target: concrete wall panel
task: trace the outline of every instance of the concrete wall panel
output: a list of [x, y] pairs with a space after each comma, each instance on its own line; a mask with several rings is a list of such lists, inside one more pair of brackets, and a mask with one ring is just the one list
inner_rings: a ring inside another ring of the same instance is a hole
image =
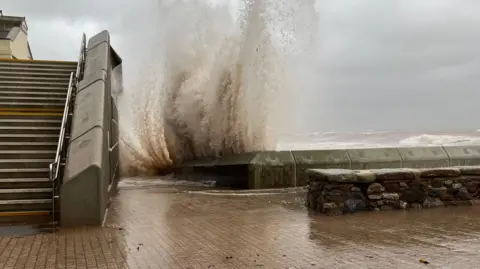
[[241, 154], [235, 155], [231, 155], [223, 157], [218, 160], [217, 165], [247, 165], [251, 162], [253, 158], [257, 156], [257, 153], [243, 153]]
[[443, 147], [449, 156], [450, 160], [450, 166], [473, 165], [480, 165], [480, 146], [446, 146]]
[[292, 151], [295, 160], [296, 166], [296, 182], [297, 186], [302, 186], [307, 185], [308, 181], [308, 176], [305, 171], [306, 169], [319, 168], [339, 168], [350, 169], [350, 160], [345, 149], [335, 149], [333, 150], [312, 150], [296, 151]]
[[[268, 152], [249, 153], [212, 160], [202, 160], [179, 168], [179, 174], [189, 170], [195, 178], [199, 174], [191, 171], [209, 170], [208, 174], [212, 179], [219, 175], [231, 175], [218, 167], [227, 168], [234, 172], [232, 166], [241, 167], [246, 161], [250, 160], [248, 167], [248, 175], [239, 177], [234, 180], [248, 180], [248, 188], [254, 189], [261, 188], [275, 188], [295, 186], [303, 186], [307, 182], [305, 170], [309, 168], [339, 168], [361, 170], [388, 168], [430, 168], [454, 166], [480, 165], [480, 146], [454, 146], [450, 147], [421, 147], [387, 148], [351, 149], [343, 150], [327, 150]], [[235, 169], [234, 173], [239, 174]]]
[[399, 152], [402, 159], [402, 166], [408, 168], [421, 168], [444, 167], [449, 167], [449, 158], [443, 147], [438, 147], [410, 147], [396, 148]]
[[108, 44], [110, 44], [110, 36], [108, 31], [107, 30], [103, 30], [88, 40], [87, 49], [88, 50], [96, 46], [101, 43], [105, 42]]
[[103, 213], [100, 204], [100, 194], [98, 190], [99, 180], [101, 177], [101, 167], [92, 165], [85, 167], [81, 174], [81, 178], [72, 178], [62, 184], [60, 191], [61, 191], [60, 202], [60, 222], [62, 227], [71, 227], [89, 225], [101, 225], [101, 220], [103, 217]]
[[[88, 167], [92, 166], [103, 167], [102, 161], [102, 157], [105, 150], [106, 146], [103, 142], [103, 132], [102, 128], [96, 127], [76, 139], [72, 140], [69, 145], [68, 152], [68, 156], [66, 168], [65, 173], [65, 178], [64, 182], [67, 182], [73, 179], [84, 170]], [[105, 149], [103, 150], [97, 150], [99, 149]]]
[[71, 142], [69, 148], [64, 181], [60, 191], [61, 211], [61, 225], [64, 227], [71, 227], [81, 223], [83, 225], [99, 225], [103, 219], [104, 210], [102, 207], [102, 199], [100, 189], [103, 170], [106, 166], [105, 161], [106, 146], [103, 139], [103, 131], [100, 127], [96, 127]]
[[78, 83], [77, 91], [76, 92], [78, 93], [87, 88], [92, 84], [98, 81], [102, 81], [106, 86], [108, 84], [106, 83], [107, 77], [107, 72], [103, 71], [99, 71], [87, 77], [86, 77]]
[[85, 66], [85, 72], [84, 74], [85, 78], [92, 77], [90, 76], [95, 76], [97, 72], [103, 71], [108, 72], [110, 47], [108, 43], [101, 43], [87, 51]]
[[347, 152], [351, 160], [351, 169], [366, 169], [389, 168], [402, 168], [402, 160], [400, 155], [396, 148], [369, 148], [367, 149], [347, 149]]
[[92, 84], [78, 93], [76, 97], [76, 101], [73, 118], [73, 126], [71, 134], [72, 139], [74, 139], [82, 135], [82, 134], [95, 127], [99, 127], [105, 129], [106, 118], [105, 107], [105, 85], [103, 81], [97, 81]]
[[249, 180], [248, 185], [250, 189], [272, 188], [289, 187], [296, 186], [295, 167], [295, 161], [291, 152], [289, 151], [283, 151], [279, 152], [259, 152], [251, 161], [249, 168]]

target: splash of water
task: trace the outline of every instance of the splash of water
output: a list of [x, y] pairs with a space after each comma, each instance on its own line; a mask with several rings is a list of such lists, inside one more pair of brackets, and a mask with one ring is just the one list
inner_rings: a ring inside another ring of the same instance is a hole
[[[169, 172], [171, 167], [197, 158], [214, 157], [260, 150], [274, 150], [276, 146], [275, 130], [288, 119], [287, 103], [293, 92], [292, 81], [287, 72], [289, 60], [298, 53], [298, 49], [312, 43], [306, 26], [302, 33], [295, 25], [316, 25], [315, 11], [312, 0], [285, 1], [247, 0], [240, 4], [237, 20], [232, 19], [228, 7], [211, 5], [196, 1], [161, 2], [165, 17], [164, 21], [175, 21], [175, 25], [168, 25], [158, 32], [160, 42], [156, 43], [158, 55], [150, 55], [149, 74], [143, 73], [140, 89], [130, 102], [136, 106], [132, 128], [127, 129], [121, 118], [121, 161], [123, 174], [160, 174]], [[300, 24], [301, 18], [308, 18], [309, 23]], [[305, 16], [305, 11], [309, 14], [314, 16]]]

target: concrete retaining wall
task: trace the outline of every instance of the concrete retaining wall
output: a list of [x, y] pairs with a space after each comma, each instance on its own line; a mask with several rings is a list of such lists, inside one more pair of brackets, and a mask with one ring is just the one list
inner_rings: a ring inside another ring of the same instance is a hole
[[[222, 185], [229, 185], [227, 181], [221, 182], [227, 178], [235, 178], [236, 186], [245, 186], [251, 189], [303, 186], [308, 184], [308, 176], [305, 171], [311, 168], [336, 168], [360, 170], [365, 169], [394, 168], [429, 168], [468, 165], [480, 165], [480, 146], [437, 146], [433, 147], [376, 148], [358, 149], [339, 149], [317, 150], [291, 151], [248, 153], [221, 159], [199, 161], [177, 168], [176, 175], [185, 179], [204, 179], [206, 166], [208, 168], [208, 179], [216, 180]], [[223, 169], [221, 178], [215, 172], [226, 166], [231, 167], [230, 174], [228, 169]]]
[[77, 88], [70, 140], [63, 182], [60, 192], [61, 227], [67, 227], [89, 225], [101, 225], [103, 221], [108, 204], [111, 190], [116, 183], [118, 164], [118, 148], [116, 147], [118, 139], [118, 112], [112, 94], [111, 83], [112, 69], [122, 62], [110, 46], [110, 37], [108, 31], [103, 31], [90, 39], [87, 47], [84, 76]]

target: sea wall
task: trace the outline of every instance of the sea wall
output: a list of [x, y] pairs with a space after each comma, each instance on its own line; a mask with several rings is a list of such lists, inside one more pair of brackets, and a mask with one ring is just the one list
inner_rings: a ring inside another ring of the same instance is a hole
[[307, 169], [321, 168], [358, 169], [403, 168], [425, 168], [480, 165], [480, 146], [434, 146], [428, 147], [378, 148], [352, 149], [305, 150], [301, 151], [272, 151], [248, 153], [225, 157], [213, 160], [200, 160], [177, 167], [175, 173], [178, 178], [189, 180], [198, 180], [205, 179], [214, 180], [225, 186], [238, 186], [251, 189], [291, 187], [306, 186], [309, 180]]
[[480, 195], [480, 166], [461, 166], [457, 167], [412, 169], [402, 168], [361, 170], [339, 169], [308, 169], [306, 172], [309, 178], [306, 202], [307, 207], [328, 215], [338, 215], [362, 211], [373, 211], [414, 208], [426, 208], [465, 205], [472, 205]]

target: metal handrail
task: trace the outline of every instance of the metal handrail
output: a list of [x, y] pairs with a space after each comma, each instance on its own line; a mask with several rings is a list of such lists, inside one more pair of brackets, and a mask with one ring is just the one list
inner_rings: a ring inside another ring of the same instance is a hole
[[83, 73], [85, 61], [86, 53], [86, 37], [85, 33], [83, 33], [82, 38], [82, 42], [81, 49], [78, 62], [77, 64], [76, 73], [76, 83], [78, 83], [83, 77]]
[[71, 71], [68, 87], [67, 95], [63, 114], [61, 128], [59, 137], [58, 142], [56, 154], [54, 162], [52, 163], [50, 167], [55, 169], [55, 171], [50, 170], [50, 179], [51, 181], [55, 181], [58, 177], [61, 159], [61, 151], [62, 153], [65, 137], [66, 127], [71, 99], [73, 86], [73, 77], [74, 73], [72, 72]]
[[70, 107], [72, 103], [73, 89], [77, 87], [77, 83], [82, 79], [83, 73], [83, 69], [85, 60], [86, 46], [86, 36], [84, 33], [82, 36], [82, 41], [79, 58], [77, 65], [75, 79], [73, 76], [73, 71], [70, 75], [67, 94], [66, 98], [64, 111], [62, 119], [60, 134], [54, 162], [49, 165], [49, 177], [50, 181], [55, 182], [58, 178], [59, 173], [61, 165], [61, 161], [63, 149], [65, 142], [66, 130], [68, 122], [68, 118], [70, 110]]
[[117, 139], [117, 141], [113, 146], [109, 146], [111, 145], [110, 136], [110, 132], [109, 130], [107, 137], [108, 142], [109, 152], [111, 152], [118, 146], [119, 142]]

